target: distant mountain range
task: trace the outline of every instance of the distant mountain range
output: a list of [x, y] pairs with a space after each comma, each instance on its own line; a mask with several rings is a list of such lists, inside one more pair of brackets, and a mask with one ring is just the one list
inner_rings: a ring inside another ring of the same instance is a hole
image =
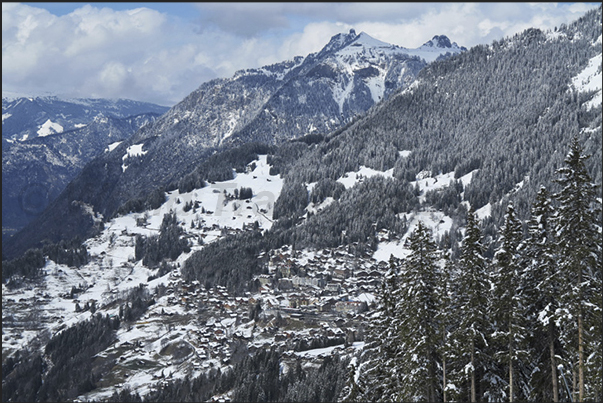
[[3, 239], [17, 231], [42, 212], [45, 207], [60, 194], [63, 189], [79, 172], [85, 164], [112, 144], [125, 140], [143, 126], [153, 122], [169, 108], [152, 104], [127, 100], [86, 99], [66, 100], [55, 97], [11, 98], [2, 99], [2, 215]]
[[168, 108], [160, 105], [124, 99], [111, 100], [107, 99], [64, 99], [54, 96], [32, 97], [22, 97], [3, 92], [2, 101], [2, 138], [12, 140], [23, 141], [81, 128], [93, 121], [100, 114], [115, 118], [123, 118], [150, 112], [158, 114], [164, 113]]

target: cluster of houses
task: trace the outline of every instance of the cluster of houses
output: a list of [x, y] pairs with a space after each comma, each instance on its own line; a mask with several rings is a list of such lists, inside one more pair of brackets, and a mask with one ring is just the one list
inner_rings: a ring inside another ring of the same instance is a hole
[[[357, 257], [342, 247], [314, 252], [292, 250], [286, 246], [271, 252], [263, 274], [257, 276], [254, 280], [259, 286], [242, 296], [233, 296], [221, 285], [207, 289], [197, 281], [185, 282], [180, 276], [178, 270], [171, 272], [166, 286], [162, 290], [162, 301], [149, 310], [141, 322], [157, 320], [165, 324], [165, 332], [180, 333], [178, 340], [186, 340], [194, 354], [191, 362], [195, 370], [204, 370], [211, 361], [228, 365], [234, 350], [232, 345], [243, 344], [248, 350], [276, 346], [290, 353], [336, 345], [350, 346], [354, 342], [363, 340], [364, 326], [370, 313], [369, 309], [375, 301], [387, 264], [365, 256]], [[194, 327], [186, 317], [194, 317]]]

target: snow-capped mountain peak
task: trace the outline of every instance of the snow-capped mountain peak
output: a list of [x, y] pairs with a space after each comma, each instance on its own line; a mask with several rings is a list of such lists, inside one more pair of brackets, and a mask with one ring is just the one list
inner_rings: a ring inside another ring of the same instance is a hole
[[377, 48], [391, 48], [396, 46], [379, 40], [372, 37], [365, 32], [361, 32], [354, 40], [349, 46], [361, 46]]
[[444, 57], [462, 52], [468, 49], [462, 46], [458, 46], [456, 42], [451, 42], [447, 36], [443, 35], [437, 35], [425, 43], [420, 47], [409, 51], [410, 54], [421, 57], [428, 62], [431, 62], [443, 56]]
[[464, 47], [458, 46], [456, 42], [451, 42], [447, 36], [438, 34], [418, 48], [414, 49], [409, 49], [382, 41], [372, 37], [363, 31], [357, 36], [355, 30], [351, 29], [348, 34], [339, 34], [332, 37], [328, 45], [317, 54], [317, 57], [321, 57], [330, 52], [338, 56], [362, 55], [372, 57], [385, 54], [404, 54], [410, 56], [417, 56], [429, 63], [441, 57], [446, 57], [468, 50]]
[[429, 41], [424, 44], [423, 47], [429, 47], [448, 48], [452, 48], [453, 46], [450, 41], [448, 37], [444, 35], [438, 36], [440, 35], [436, 35]]
[[341, 33], [334, 35], [326, 45], [316, 54], [316, 58], [321, 58], [330, 53], [334, 53], [347, 46], [354, 41], [358, 37], [354, 29], [350, 29], [349, 34]]

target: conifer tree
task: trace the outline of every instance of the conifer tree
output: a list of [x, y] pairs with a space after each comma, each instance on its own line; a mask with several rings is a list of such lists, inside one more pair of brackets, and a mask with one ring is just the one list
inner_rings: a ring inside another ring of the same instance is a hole
[[441, 342], [440, 331], [437, 319], [439, 305], [438, 284], [439, 268], [437, 264], [438, 257], [436, 245], [431, 236], [431, 231], [420, 221], [415, 230], [409, 237], [409, 244], [410, 253], [402, 267], [399, 286], [396, 292], [396, 330], [401, 342], [399, 366], [397, 370], [401, 375], [400, 390], [391, 398], [395, 401], [437, 401], [441, 399], [441, 387], [438, 366], [439, 361], [438, 348]]
[[592, 181], [584, 163], [588, 157], [582, 154], [583, 149], [575, 136], [570, 146], [570, 150], [565, 160], [565, 165], [556, 172], [560, 176], [557, 180], [562, 189], [554, 196], [560, 204], [555, 219], [555, 227], [559, 251], [563, 258], [560, 262], [560, 269], [562, 273], [561, 307], [564, 317], [561, 338], [569, 354], [569, 364], [572, 365], [574, 382], [578, 390], [574, 400], [582, 401], [601, 391], [587, 390], [587, 386], [599, 384], [602, 376], [601, 367], [593, 363], [600, 362], [601, 347], [600, 340], [601, 333], [595, 334], [596, 330], [601, 328], [601, 203], [596, 197], [596, 186]]
[[396, 368], [399, 364], [400, 348], [399, 338], [396, 330], [396, 321], [395, 317], [396, 307], [396, 294], [399, 283], [398, 278], [398, 263], [392, 254], [388, 271], [383, 280], [379, 298], [379, 306], [369, 325], [365, 347], [361, 356], [361, 369], [358, 381], [360, 393], [358, 401], [390, 401], [391, 397], [399, 388], [399, 381]]
[[455, 326], [456, 319], [454, 314], [455, 310], [454, 308], [451, 281], [451, 275], [454, 267], [448, 254], [444, 257], [445, 265], [439, 277], [438, 288], [437, 294], [440, 296], [436, 318], [439, 328], [439, 335], [440, 343], [438, 347], [438, 353], [441, 360], [442, 388], [442, 401], [448, 402], [448, 389], [456, 387], [449, 383], [449, 365], [454, 359], [454, 348], [451, 342], [450, 333]]
[[556, 356], [560, 354], [559, 337], [559, 330], [556, 324], [557, 320], [559, 288], [559, 281], [557, 269], [557, 259], [560, 257], [555, 254], [554, 235], [551, 226], [551, 220], [554, 214], [549, 193], [545, 187], [541, 187], [532, 208], [531, 215], [528, 225], [528, 238], [520, 245], [523, 269], [521, 276], [521, 290], [524, 316], [528, 325], [526, 332], [529, 344], [529, 353], [532, 358], [532, 367], [530, 383], [532, 390], [529, 398], [533, 400], [559, 402], [559, 380], [557, 372], [557, 361]]
[[519, 289], [520, 254], [518, 249], [522, 238], [522, 224], [517, 218], [513, 204], [509, 203], [503, 225], [500, 229], [499, 247], [495, 252], [492, 277], [494, 287], [491, 300], [491, 312], [494, 330], [492, 337], [495, 347], [495, 357], [508, 375], [508, 400], [512, 403], [519, 394], [514, 385], [527, 384], [523, 379], [517, 379], [521, 371], [517, 371], [517, 367], [521, 365], [520, 360], [525, 344], [525, 331], [522, 316]]
[[354, 358], [349, 366], [348, 373], [348, 377], [344, 386], [340, 394], [338, 401], [341, 402], [360, 402], [363, 394], [363, 390], [359, 384], [356, 380], [357, 369]]
[[488, 262], [484, 255], [484, 250], [481, 233], [476, 215], [471, 208], [467, 215], [467, 222], [465, 234], [461, 248], [461, 254], [457, 263], [458, 275], [456, 286], [459, 291], [457, 303], [458, 326], [452, 335], [454, 343], [457, 349], [457, 364], [463, 367], [455, 372], [455, 377], [458, 384], [462, 386], [465, 376], [469, 384], [469, 396], [463, 395], [459, 396], [460, 400], [468, 400], [475, 402], [484, 398], [486, 392], [485, 383], [481, 382], [486, 376], [489, 370], [488, 339], [490, 332], [489, 316], [487, 311], [490, 286], [488, 279]]

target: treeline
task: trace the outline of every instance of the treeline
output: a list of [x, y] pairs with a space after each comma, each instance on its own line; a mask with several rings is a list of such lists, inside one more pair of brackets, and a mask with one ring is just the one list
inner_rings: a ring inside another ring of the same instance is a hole
[[262, 266], [257, 256], [265, 247], [265, 242], [260, 231], [248, 231], [234, 235], [229, 236], [206, 245], [203, 249], [192, 254], [184, 263], [181, 270], [183, 278], [187, 281], [197, 280], [207, 288], [219, 285], [227, 287], [231, 292], [238, 293], [246, 290], [249, 282], [255, 274], [260, 274]]
[[357, 383], [352, 375], [340, 398], [344, 401], [599, 401], [603, 401], [603, 369], [601, 336], [603, 332], [602, 217], [601, 202], [585, 166], [585, 159], [580, 144], [574, 138], [564, 166], [557, 171], [560, 191], [552, 195], [542, 186], [532, 206], [530, 219], [524, 224], [518, 217], [512, 202], [508, 205], [503, 224], [499, 230], [493, 259], [485, 257], [486, 246], [475, 212], [469, 211], [459, 257], [453, 260], [437, 248], [430, 230], [420, 222], [409, 238], [411, 254], [404, 260], [390, 259], [390, 269], [383, 282], [378, 311], [370, 325], [360, 365], [353, 372], [359, 371]]
[[79, 267], [88, 263], [90, 257], [87, 249], [79, 237], [75, 237], [70, 241], [61, 241], [55, 244], [49, 243], [43, 246], [42, 253], [51, 260], [58, 264], [61, 264], [73, 267]]
[[17, 287], [21, 285], [23, 278], [32, 279], [39, 277], [42, 273], [41, 269], [45, 266], [46, 260], [41, 250], [39, 249], [30, 249], [21, 257], [10, 260], [2, 260], [2, 281], [10, 287]]
[[257, 159], [259, 154], [269, 154], [273, 152], [274, 147], [258, 143], [249, 143], [213, 155], [208, 158], [199, 165], [191, 172], [169, 185], [167, 190], [179, 189], [180, 193], [185, 193], [196, 189], [205, 187], [208, 182], [212, 183], [220, 181], [225, 181], [233, 179], [233, 170], [237, 172], [245, 172], [246, 166], [251, 162]]
[[147, 210], [151, 210], [159, 208], [166, 200], [165, 194], [165, 190], [162, 188], [157, 188], [150, 192], [146, 195], [148, 196], [131, 199], [126, 202], [117, 209], [115, 215], [123, 215], [128, 214], [134, 212], [141, 212]]
[[176, 260], [181, 253], [190, 251], [190, 246], [188, 240], [182, 237], [184, 230], [178, 222], [176, 213], [172, 211], [164, 215], [160, 228], [159, 235], [155, 235], [147, 237], [137, 234], [135, 244], [135, 256], [136, 260], [142, 260], [144, 265], [151, 268], [155, 268], [166, 259], [172, 260]]
[[18, 287], [22, 285], [24, 279], [33, 279], [37, 278], [43, 274], [42, 268], [46, 265], [46, 257], [58, 264], [79, 267], [88, 263], [89, 259], [89, 255], [86, 246], [77, 237], [69, 241], [61, 241], [57, 243], [47, 243], [40, 249], [38, 248], [30, 249], [21, 257], [10, 260], [2, 260], [2, 281], [10, 287]]

